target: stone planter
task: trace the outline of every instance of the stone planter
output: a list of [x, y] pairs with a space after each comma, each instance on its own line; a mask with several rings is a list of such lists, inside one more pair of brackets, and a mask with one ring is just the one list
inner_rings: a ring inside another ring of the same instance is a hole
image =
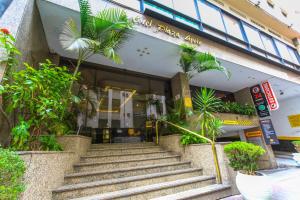
[[271, 182], [267, 176], [261, 176], [249, 175], [238, 172], [236, 178], [236, 184], [239, 191], [246, 200], [259, 200], [257, 199], [266, 200], [271, 199], [272, 193], [272, 187]]
[[73, 152], [68, 152], [60, 151], [62, 152], [46, 151], [30, 151], [26, 152], [19, 152], [20, 157], [25, 161], [26, 166], [26, 170], [24, 178], [26, 188], [21, 196], [20, 200], [52, 200], [52, 190], [62, 185], [64, 181], [64, 174], [72, 170], [72, 166], [77, 162], [77, 155]]
[[65, 135], [63, 136], [58, 136], [57, 139], [58, 143], [62, 146], [64, 151], [74, 152], [78, 157], [78, 158], [83, 155], [85, 155], [87, 151], [90, 147], [91, 143], [91, 137], [89, 137], [78, 135]]

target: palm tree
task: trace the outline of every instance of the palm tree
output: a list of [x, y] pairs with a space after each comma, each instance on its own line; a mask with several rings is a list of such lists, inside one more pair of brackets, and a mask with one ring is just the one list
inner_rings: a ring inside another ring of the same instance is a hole
[[215, 91], [211, 89], [203, 88], [199, 91], [197, 91], [193, 99], [193, 102], [195, 106], [195, 110], [198, 111], [199, 115], [196, 122], [200, 121], [201, 129], [201, 135], [205, 137], [205, 132], [207, 135], [209, 131], [213, 122], [212, 122], [215, 118], [216, 117], [212, 114], [217, 111], [217, 110], [221, 105], [221, 100], [215, 96]]
[[189, 81], [195, 74], [195, 73], [199, 73], [207, 71], [214, 70], [220, 71], [224, 73], [229, 80], [230, 76], [230, 72], [224, 67], [221, 64], [213, 55], [209, 53], [205, 53], [197, 52], [196, 48], [193, 46], [186, 44], [181, 44], [180, 47], [180, 58], [179, 63], [182, 70], [186, 75]]
[[120, 56], [116, 52], [124, 41], [128, 38], [130, 30], [133, 26], [133, 21], [128, 18], [126, 13], [124, 10], [116, 8], [111, 8], [102, 10], [93, 17], [88, 0], [79, 0], [81, 28], [80, 32], [75, 21], [71, 18], [66, 21], [62, 32], [60, 36], [60, 41], [63, 48], [69, 51], [76, 52], [78, 57], [77, 62], [74, 73], [74, 77], [76, 75], [80, 66], [82, 62], [86, 60], [91, 56], [95, 54], [100, 54], [113, 61], [118, 64], [122, 63]]

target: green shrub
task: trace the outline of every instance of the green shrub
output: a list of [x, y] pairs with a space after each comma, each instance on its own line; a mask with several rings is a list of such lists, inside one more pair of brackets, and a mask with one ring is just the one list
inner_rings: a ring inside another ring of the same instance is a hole
[[23, 160], [14, 152], [10, 150], [6, 149], [4, 149], [0, 147], [0, 199], [3, 200], [17, 200], [20, 194], [24, 191], [25, 187], [22, 181], [23, 176], [25, 172], [25, 164]]
[[39, 140], [42, 150], [51, 151], [61, 151], [63, 150], [61, 146], [57, 141], [55, 136], [53, 135], [43, 135], [39, 137]]
[[300, 140], [296, 141], [292, 141], [292, 144], [297, 147], [300, 147]]
[[245, 115], [251, 116], [255, 115], [256, 111], [254, 106], [247, 104], [240, 104], [236, 102], [222, 102], [220, 107], [218, 107], [217, 111], [223, 113], [231, 113]]
[[226, 145], [225, 144], [224, 150], [230, 162], [229, 165], [236, 171], [240, 171], [247, 174], [254, 175], [256, 170], [258, 169], [257, 160], [258, 162], [259, 157], [263, 155], [266, 151], [261, 147], [260, 146], [245, 142], [233, 142], [233, 143]]
[[203, 143], [207, 143], [207, 141], [201, 138], [197, 137], [196, 136], [189, 133], [183, 133], [181, 136], [180, 142], [182, 145], [197, 144]]

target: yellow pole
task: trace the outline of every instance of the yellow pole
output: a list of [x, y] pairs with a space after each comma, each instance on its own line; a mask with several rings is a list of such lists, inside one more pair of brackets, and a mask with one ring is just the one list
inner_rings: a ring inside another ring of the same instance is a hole
[[[216, 173], [216, 175], [217, 183], [220, 184], [222, 183], [222, 179], [221, 175], [220, 168], [218, 160], [217, 151], [216, 152], [215, 142], [211, 140], [210, 139], [196, 133], [187, 129], [172, 123], [167, 121], [160, 121], [169, 124], [177, 128], [185, 131], [195, 136], [203, 139], [207, 141], [211, 144], [212, 148], [213, 158], [214, 158], [214, 162]], [[157, 120], [156, 123], [156, 144], [158, 144], [158, 136], [159, 138], [158, 130], [158, 126], [159, 120]]]

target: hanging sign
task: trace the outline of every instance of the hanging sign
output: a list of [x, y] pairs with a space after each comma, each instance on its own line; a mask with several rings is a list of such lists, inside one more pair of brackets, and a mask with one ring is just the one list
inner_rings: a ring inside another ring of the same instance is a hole
[[264, 118], [265, 117], [270, 116], [270, 114], [269, 110], [267, 106], [267, 102], [260, 86], [261, 85], [256, 85], [252, 87], [251, 86], [250, 90], [253, 101], [257, 111], [257, 113], [260, 118]]
[[279, 144], [278, 138], [277, 138], [275, 130], [272, 123], [271, 119], [263, 119], [265, 120], [260, 120], [260, 123], [261, 127], [265, 140], [266, 144], [272, 144], [270, 145]]
[[279, 107], [279, 105], [276, 97], [269, 82], [267, 81], [263, 81], [265, 82], [261, 82], [263, 83], [261, 84], [266, 97], [266, 99], [268, 103], [270, 110], [273, 111], [277, 110]]
[[245, 135], [247, 138], [257, 137], [261, 137], [262, 136], [262, 132], [260, 131], [252, 131], [250, 132], [246, 132]]

